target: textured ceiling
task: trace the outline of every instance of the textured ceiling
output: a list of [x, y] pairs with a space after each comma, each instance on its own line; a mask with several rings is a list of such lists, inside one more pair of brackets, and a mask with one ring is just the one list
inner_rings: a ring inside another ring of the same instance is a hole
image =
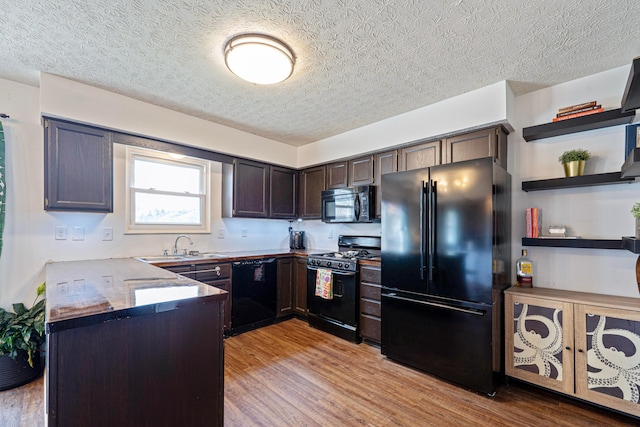
[[[0, 32], [2, 43], [0, 78], [38, 86], [39, 70], [61, 76], [289, 144], [299, 146], [446, 99], [503, 80], [508, 80], [516, 95], [630, 63], [640, 52], [640, 0], [561, 0], [475, 0], [235, 0], [0, 0]], [[259, 86], [241, 81], [224, 67], [223, 44], [234, 35], [247, 32], [268, 34], [280, 38], [292, 47], [297, 58], [294, 73], [286, 82], [270, 86]]]

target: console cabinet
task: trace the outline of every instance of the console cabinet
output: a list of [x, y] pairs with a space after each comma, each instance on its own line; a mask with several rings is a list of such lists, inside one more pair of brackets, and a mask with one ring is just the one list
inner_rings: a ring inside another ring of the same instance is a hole
[[113, 148], [111, 132], [86, 126], [49, 119], [45, 119], [45, 160], [44, 209], [50, 211], [75, 211], [113, 213]]
[[638, 299], [541, 288], [512, 288], [505, 291], [505, 371], [506, 375], [638, 417], [640, 413], [640, 381], [637, 374], [640, 369], [640, 303]]

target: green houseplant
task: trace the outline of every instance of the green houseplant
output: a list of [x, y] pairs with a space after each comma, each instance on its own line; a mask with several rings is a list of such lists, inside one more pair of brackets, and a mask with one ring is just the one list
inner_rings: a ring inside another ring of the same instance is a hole
[[581, 149], [572, 149], [564, 152], [559, 158], [559, 162], [563, 164], [564, 171], [566, 177], [578, 176], [582, 176], [584, 173], [585, 162], [591, 158], [591, 154], [587, 150]]
[[0, 307], [0, 390], [4, 390], [25, 384], [38, 376], [41, 371], [40, 350], [46, 339], [44, 322], [45, 318], [45, 284], [43, 283], [37, 289], [37, 295], [31, 308], [27, 308], [23, 303], [13, 303], [13, 313]]

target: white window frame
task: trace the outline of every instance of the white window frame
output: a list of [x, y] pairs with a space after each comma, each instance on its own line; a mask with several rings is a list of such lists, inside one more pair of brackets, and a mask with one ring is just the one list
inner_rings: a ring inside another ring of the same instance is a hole
[[[163, 152], [135, 147], [126, 146], [126, 179], [125, 216], [125, 234], [141, 234], [210, 233], [211, 223], [211, 183], [210, 162], [202, 159], [178, 156]], [[182, 224], [135, 224], [135, 196], [138, 191], [151, 194], [162, 194], [183, 195], [183, 193], [174, 193], [152, 189], [133, 188], [134, 168], [134, 161], [141, 158], [160, 163], [186, 166], [196, 168], [201, 171], [200, 186], [205, 192], [198, 195], [201, 199], [201, 224], [188, 225]]]

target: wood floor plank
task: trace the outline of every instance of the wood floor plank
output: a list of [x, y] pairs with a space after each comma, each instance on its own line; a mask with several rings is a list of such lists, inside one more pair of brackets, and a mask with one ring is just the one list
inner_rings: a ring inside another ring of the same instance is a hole
[[[466, 390], [450, 383], [388, 360], [380, 354], [380, 349], [364, 344], [354, 344], [312, 328], [302, 320], [294, 319], [225, 339], [225, 407], [224, 422], [226, 427], [275, 426], [409, 427], [422, 426], [565, 426], [569, 427], [630, 426], [640, 425], [640, 421], [627, 416], [599, 408], [518, 382], [501, 386], [493, 398]], [[43, 378], [25, 386], [0, 393], [0, 427], [40, 427], [44, 425], [43, 397]]]

